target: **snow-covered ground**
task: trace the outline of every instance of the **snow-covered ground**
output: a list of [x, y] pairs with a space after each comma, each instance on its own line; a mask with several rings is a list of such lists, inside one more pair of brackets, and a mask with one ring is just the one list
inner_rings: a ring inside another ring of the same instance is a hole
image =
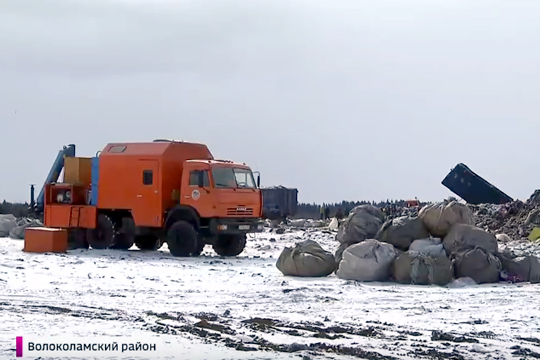
[[332, 252], [337, 248], [333, 233], [313, 230], [289, 231], [281, 235], [268, 232], [249, 239], [247, 249], [238, 258], [223, 258], [216, 255], [209, 246], [199, 258], [173, 258], [165, 246], [157, 252], [142, 252], [134, 248], [128, 251], [75, 250], [64, 254], [31, 254], [22, 252], [23, 240], [0, 239], [0, 357], [13, 359], [16, 335], [96, 337], [101, 336], [158, 336], [178, 345], [175, 358], [196, 359], [291, 359], [353, 358], [382, 359], [504, 359], [540, 356], [540, 286], [503, 284], [476, 286], [462, 288], [407, 286], [390, 283], [360, 283], [340, 280], [333, 275], [326, 278], [285, 278], [274, 265], [283, 247], [305, 239], [313, 239]]

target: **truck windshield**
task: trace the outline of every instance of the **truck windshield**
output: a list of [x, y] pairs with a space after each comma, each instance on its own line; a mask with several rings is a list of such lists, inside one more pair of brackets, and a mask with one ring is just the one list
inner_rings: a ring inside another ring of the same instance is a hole
[[212, 174], [215, 186], [215, 187], [220, 188], [255, 188], [255, 184], [253, 176], [250, 170], [238, 168], [222, 167], [216, 167], [212, 169]]
[[234, 168], [233, 170], [235, 175], [237, 186], [241, 188], [255, 188], [255, 182], [251, 171], [246, 169]]

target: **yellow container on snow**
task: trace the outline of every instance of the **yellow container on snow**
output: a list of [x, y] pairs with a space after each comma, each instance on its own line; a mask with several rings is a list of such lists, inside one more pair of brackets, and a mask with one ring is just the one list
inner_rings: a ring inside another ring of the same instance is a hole
[[529, 240], [531, 241], [535, 241], [539, 239], [540, 239], [540, 228], [536, 227], [535, 228], [534, 227], [528, 237]]

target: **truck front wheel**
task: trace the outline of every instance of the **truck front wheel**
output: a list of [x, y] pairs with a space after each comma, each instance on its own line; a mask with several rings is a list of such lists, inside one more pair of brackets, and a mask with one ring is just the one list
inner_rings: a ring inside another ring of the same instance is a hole
[[174, 223], [167, 232], [167, 241], [169, 249], [172, 255], [176, 257], [186, 257], [190, 256], [196, 252], [198, 244], [198, 235], [194, 227], [188, 222], [181, 220]]
[[213, 246], [214, 251], [219, 255], [224, 256], [236, 256], [240, 254], [244, 249], [246, 245], [246, 234], [225, 234], [219, 236]]
[[193, 252], [191, 256], [198, 257], [196, 256], [200, 256], [203, 251], [206, 244], [204, 236], [198, 235], [198, 238], [196, 250]]

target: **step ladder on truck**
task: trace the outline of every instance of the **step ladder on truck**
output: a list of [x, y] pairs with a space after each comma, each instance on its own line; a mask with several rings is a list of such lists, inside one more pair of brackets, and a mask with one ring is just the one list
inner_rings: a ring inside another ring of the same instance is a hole
[[[262, 194], [260, 188], [260, 174], [256, 180], [250, 167], [243, 163], [215, 159], [206, 145], [202, 144], [168, 140], [155, 140], [151, 142], [127, 143], [109, 143], [93, 157], [76, 157], [74, 144], [64, 147], [58, 154], [39, 194], [34, 201], [34, 185], [31, 186], [31, 207], [36, 216], [41, 217], [45, 227], [64, 229], [68, 232], [69, 248], [117, 249], [126, 250], [135, 245], [141, 250], [157, 250], [166, 242], [173, 256], [198, 256], [208, 243], [218, 254], [224, 256], [237, 256], [244, 250], [248, 233], [258, 233], [263, 231], [262, 212]], [[60, 183], [59, 178], [63, 169], [64, 176]]]

